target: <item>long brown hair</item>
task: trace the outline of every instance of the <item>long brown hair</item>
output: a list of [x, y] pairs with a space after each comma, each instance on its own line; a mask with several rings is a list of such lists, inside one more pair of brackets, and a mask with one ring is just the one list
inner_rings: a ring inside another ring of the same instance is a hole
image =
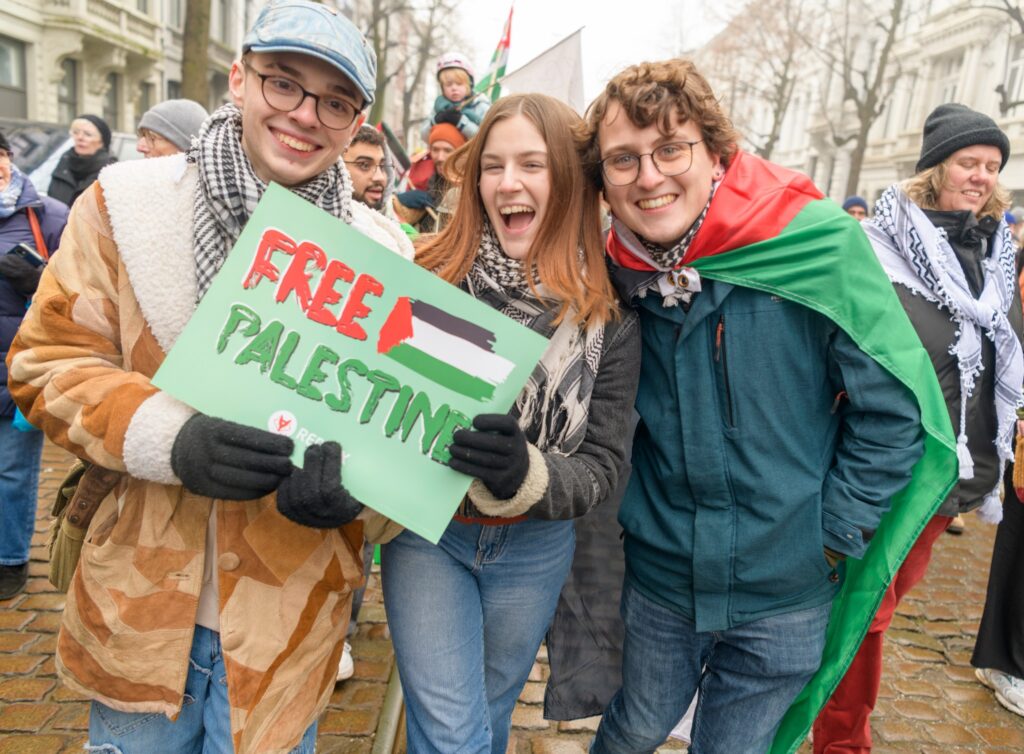
[[[481, 156], [487, 143], [489, 133], [495, 124], [518, 115], [525, 117], [538, 131], [546, 144], [551, 185], [547, 209], [537, 235], [523, 262], [525, 270], [535, 269], [539, 280], [551, 296], [561, 302], [558, 322], [573, 308], [580, 323], [603, 322], [617, 314], [614, 295], [605, 266], [600, 226], [599, 194], [596, 187], [584, 177], [582, 154], [587, 142], [583, 121], [570, 107], [541, 93], [502, 97], [489, 110], [476, 136], [446, 159], [444, 174], [460, 190], [452, 221], [440, 233], [427, 239], [418, 250], [416, 262], [449, 282], [458, 285], [466, 278], [476, 257], [487, 217], [479, 189]], [[579, 254], [581, 248], [583, 253], [582, 266]]]

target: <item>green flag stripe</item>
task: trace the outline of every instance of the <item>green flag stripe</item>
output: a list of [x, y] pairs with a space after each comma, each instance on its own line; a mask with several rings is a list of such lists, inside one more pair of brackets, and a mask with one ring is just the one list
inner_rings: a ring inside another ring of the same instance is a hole
[[385, 355], [429, 380], [460, 394], [478, 401], [490, 400], [494, 392], [494, 385], [464, 372], [408, 344], [400, 344], [391, 348]]
[[948, 412], [931, 362], [861, 228], [829, 200], [820, 200], [809, 203], [778, 236], [743, 248], [695, 260], [692, 265], [708, 278], [769, 292], [811, 308], [832, 320], [863, 350], [911, 390], [919, 404], [925, 436], [923, 456], [915, 466], [908, 486], [895, 496], [863, 559], [846, 563], [843, 588], [833, 606], [821, 668], [797, 698], [783, 720], [770, 754], [792, 754], [801, 745], [817, 714], [837, 686], [853, 658], [895, 572], [934, 513], [958, 479], [955, 442]]

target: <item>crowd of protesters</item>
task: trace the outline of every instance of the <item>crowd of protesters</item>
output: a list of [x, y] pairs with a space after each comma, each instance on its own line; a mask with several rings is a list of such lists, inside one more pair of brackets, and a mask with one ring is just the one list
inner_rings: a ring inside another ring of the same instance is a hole
[[[827, 687], [808, 718], [815, 754], [869, 752], [883, 636], [901, 599], [923, 577], [937, 539], [971, 511], [999, 524], [982, 622], [972, 662], [1001, 705], [1024, 717], [1024, 470], [1013, 466], [1013, 442], [1024, 430], [1020, 233], [1024, 218], [998, 178], [1010, 157], [1010, 139], [989, 116], [952, 102], [939, 105], [924, 122], [916, 174], [876, 197], [830, 202], [807, 177], [749, 154], [701, 71], [683, 58], [630, 66], [613, 77], [583, 116], [544, 94], [487, 99], [465, 55], [447, 52], [437, 63], [438, 96], [423, 126], [424, 172], [396, 192], [395, 164], [382, 133], [363, 122], [378, 93], [374, 53], [348, 19], [310, 0], [273, 0], [261, 10], [229, 72], [229, 102], [211, 113], [187, 99], [162, 102], [139, 118], [137, 150], [149, 159], [115, 163], [109, 125], [93, 114], [76, 117], [45, 196], [13, 163], [11, 143], [0, 133], [0, 334], [6, 377], [0, 388], [0, 600], [25, 589], [43, 436], [86, 462], [76, 484], [96, 490], [56, 643], [56, 668], [65, 686], [90, 699], [89, 750], [115, 752], [313, 752], [318, 721], [335, 684], [354, 673], [349, 644], [376, 543], [380, 545], [383, 595], [405, 700], [407, 751], [504, 754], [514, 706], [546, 635], [552, 672], [546, 709], [560, 720], [602, 714], [591, 752], [624, 754], [657, 750], [694, 700], [691, 753], [765, 754], [798, 697], [816, 682]], [[509, 414], [480, 414], [451, 438], [449, 467], [473, 480], [437, 545], [385, 519], [346, 490], [338, 442], [310, 445], [297, 468], [291, 438], [197, 412], [151, 383], [272, 181], [550, 341]], [[826, 647], [842, 632], [852, 635], [852, 665], [838, 666]], [[842, 591], [855, 581], [861, 603]], [[886, 545], [900, 557], [874, 557]]]

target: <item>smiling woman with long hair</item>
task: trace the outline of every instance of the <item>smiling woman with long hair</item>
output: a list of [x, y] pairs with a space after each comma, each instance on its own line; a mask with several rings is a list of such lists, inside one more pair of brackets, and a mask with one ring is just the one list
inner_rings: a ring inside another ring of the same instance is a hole
[[606, 273], [600, 230], [598, 193], [583, 176], [581, 119], [568, 107], [542, 94], [502, 98], [488, 113], [477, 136], [450, 158], [446, 169], [460, 192], [452, 223], [420, 248], [416, 262], [550, 340], [550, 345], [508, 415], [478, 414], [472, 428], [455, 433], [449, 466], [474, 478], [467, 496], [437, 546], [406, 530], [383, 548], [383, 594], [407, 704], [408, 752], [505, 752], [514, 702], [524, 685], [572, 561], [574, 542], [573, 520], [609, 496], [625, 466], [625, 447], [636, 388], [640, 346], [635, 314], [620, 311]]

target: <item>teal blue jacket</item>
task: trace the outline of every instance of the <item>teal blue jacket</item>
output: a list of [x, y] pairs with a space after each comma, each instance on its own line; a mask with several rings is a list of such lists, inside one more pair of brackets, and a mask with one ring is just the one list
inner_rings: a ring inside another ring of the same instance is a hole
[[746, 622], [828, 603], [838, 591], [840, 577], [824, 558], [824, 547], [854, 558], [862, 555], [892, 496], [908, 483], [911, 469], [924, 450], [919, 411], [911, 392], [857, 347], [832, 321], [801, 305], [762, 292], [704, 279], [688, 313], [680, 306], [665, 307], [655, 292], [638, 299], [635, 272], [617, 269], [616, 285], [636, 307], [641, 319], [642, 357], [637, 406], [640, 420], [633, 448], [633, 473], [618, 517], [625, 531], [626, 576], [644, 595], [695, 622], [697, 631], [723, 630]]

